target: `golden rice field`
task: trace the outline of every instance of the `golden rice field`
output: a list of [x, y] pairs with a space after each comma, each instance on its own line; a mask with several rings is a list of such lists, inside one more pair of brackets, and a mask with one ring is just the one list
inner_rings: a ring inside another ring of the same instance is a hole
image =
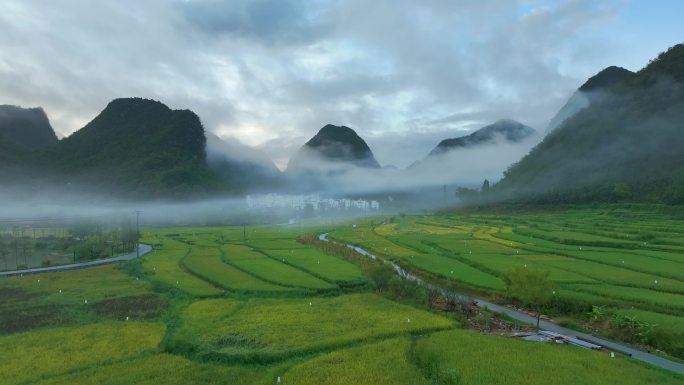
[[547, 214], [454, 214], [367, 218], [330, 225], [226, 227], [192, 227], [145, 229], [143, 241], [154, 246], [156, 250], [138, 260], [121, 264], [74, 271], [0, 278], [0, 384], [278, 384], [434, 384], [682, 384], [683, 377], [622, 357], [610, 358], [607, 352], [594, 352], [568, 346], [537, 344], [465, 330], [461, 321], [452, 314], [427, 308], [420, 290], [398, 295], [380, 290], [367, 264], [297, 241], [298, 236], [329, 231], [332, 238], [360, 245], [379, 255], [411, 267], [427, 277], [475, 292], [501, 295], [506, 290], [500, 276], [519, 264], [548, 268], [564, 299], [598, 303], [623, 314], [676, 328], [682, 327], [681, 297], [684, 293], [680, 272], [683, 226], [656, 213], [633, 212], [617, 222], [614, 213], [573, 210]]

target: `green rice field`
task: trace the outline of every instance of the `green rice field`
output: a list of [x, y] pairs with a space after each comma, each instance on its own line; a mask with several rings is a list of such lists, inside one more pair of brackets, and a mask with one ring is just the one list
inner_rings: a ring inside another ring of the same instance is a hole
[[423, 289], [402, 288], [393, 276], [387, 290], [381, 289], [373, 263], [300, 240], [327, 231], [332, 239], [361, 246], [378, 255], [412, 269], [426, 279], [476, 295], [505, 298], [506, 288], [502, 276], [520, 265], [548, 270], [556, 285], [558, 300], [587, 307], [596, 306], [609, 316], [664, 328], [676, 342], [684, 325], [684, 224], [656, 208], [608, 208], [596, 210], [577, 208], [546, 213], [518, 211], [493, 213], [476, 212], [374, 217], [334, 223], [287, 226], [149, 228], [144, 230], [142, 241], [155, 247], [153, 252], [131, 262], [88, 269], [0, 278], [0, 384], [331, 384], [615, 384], [682, 384], [684, 377], [620, 356], [612, 359], [606, 351], [591, 351], [564, 345], [534, 343], [471, 331], [460, 317], [427, 306]]

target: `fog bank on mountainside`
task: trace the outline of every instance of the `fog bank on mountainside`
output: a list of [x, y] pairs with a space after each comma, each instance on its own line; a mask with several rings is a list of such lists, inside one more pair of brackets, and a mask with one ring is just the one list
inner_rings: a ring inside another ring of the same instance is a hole
[[503, 180], [493, 188], [487, 199], [491, 201], [504, 200], [539, 202], [641, 201], [650, 202], [684, 203], [684, 91], [684, 45], [678, 44], [660, 55], [641, 71], [610, 86], [605, 95], [566, 120], [520, 161], [508, 169]]

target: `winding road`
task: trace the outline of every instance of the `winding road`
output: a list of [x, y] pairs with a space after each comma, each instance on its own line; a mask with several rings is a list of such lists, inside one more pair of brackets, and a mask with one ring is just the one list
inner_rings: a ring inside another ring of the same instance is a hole
[[154, 247], [144, 244], [139, 244], [139, 255], [136, 251], [126, 254], [104, 259], [95, 260], [87, 262], [53, 266], [20, 270], [0, 272], [0, 277], [5, 276], [12, 276], [28, 274], [32, 274], [79, 269], [110, 264], [118, 262], [131, 260], [144, 255], [152, 251]]
[[[598, 337], [563, 327], [547, 321], [541, 320], [539, 325], [541, 329], [575, 337], [603, 347], [609, 350], [626, 354], [637, 360], [668, 370], [684, 375], [684, 364], [669, 360], [626, 345], [618, 342]], [[464, 295], [460, 293], [455, 293], [428, 283], [413, 275], [396, 264], [388, 260], [382, 259], [383, 262], [391, 265], [395, 272], [405, 279], [415, 282], [421, 286], [431, 290], [435, 290], [445, 295], [469, 298], [476, 301], [478, 307], [482, 307], [486, 306], [489, 310], [496, 312], [505, 314], [510, 317], [519, 321], [531, 324], [536, 324], [536, 318], [529, 315], [485, 300]], [[379, 259], [376, 256], [364, 249], [357, 246], [345, 243], [340, 243], [353, 250], [360, 254], [373, 259]], [[339, 243], [328, 239], [328, 233], [319, 234], [319, 240], [327, 242]]]

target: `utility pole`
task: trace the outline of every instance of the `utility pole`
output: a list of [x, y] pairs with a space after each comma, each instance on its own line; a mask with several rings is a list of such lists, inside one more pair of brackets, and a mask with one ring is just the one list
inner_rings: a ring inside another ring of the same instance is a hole
[[18, 244], [18, 232], [15, 227], [15, 229], [13, 229], [13, 235], [15, 247], [15, 270], [18, 270], [19, 261]]
[[136, 257], [140, 257], [139, 242], [140, 233], [139, 226], [139, 221], [140, 211], [138, 210], [135, 211], [136, 215]]
[[28, 264], [28, 260], [27, 247], [24, 233], [25, 229], [26, 228], [22, 228], [21, 234], [22, 244], [22, 249], [24, 256], [25, 264], [26, 268], [29, 268]]

